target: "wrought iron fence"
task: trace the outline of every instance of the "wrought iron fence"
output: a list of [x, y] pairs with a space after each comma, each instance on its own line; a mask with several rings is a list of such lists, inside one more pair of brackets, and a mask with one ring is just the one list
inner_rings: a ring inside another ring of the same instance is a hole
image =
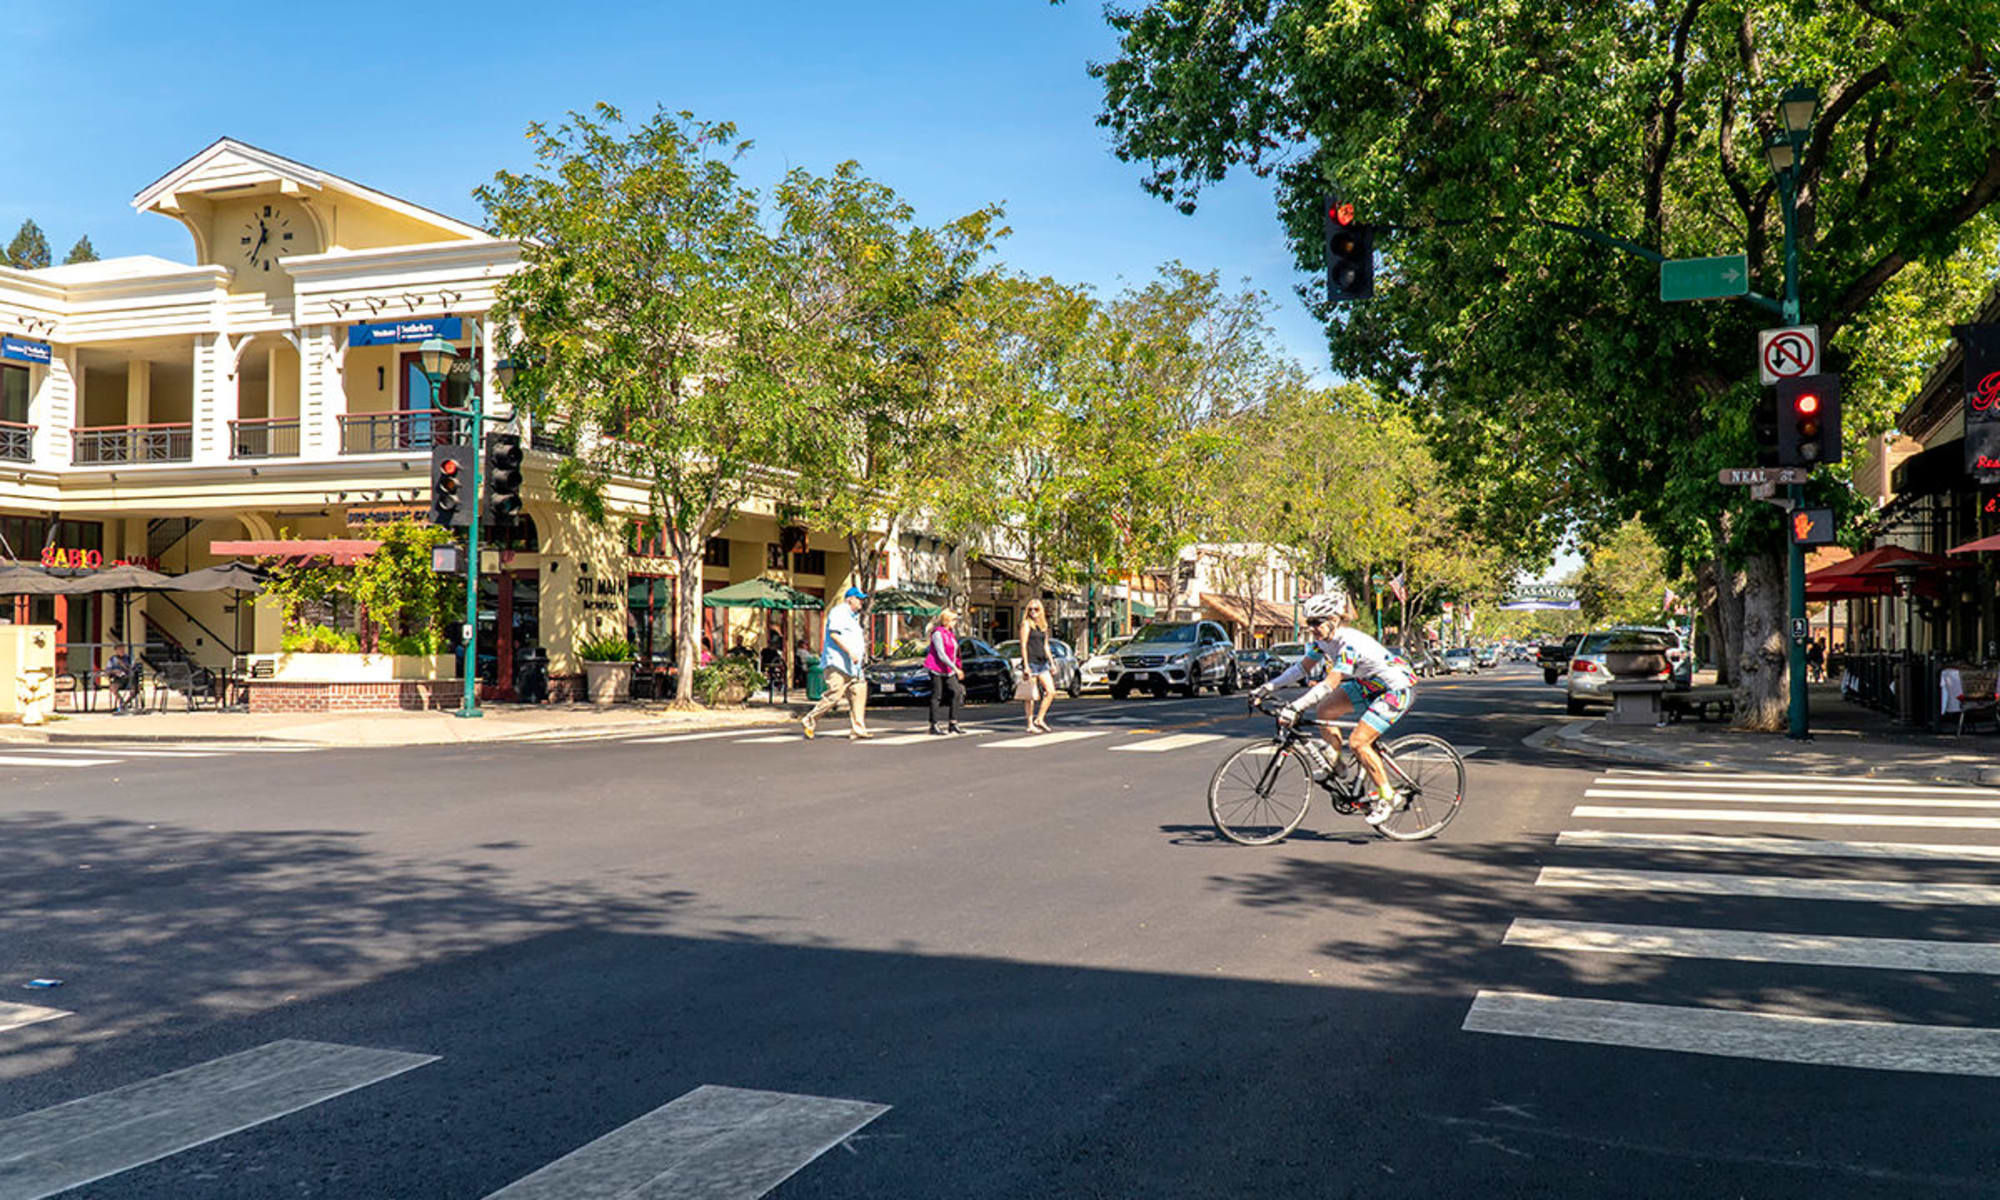
[[299, 453], [300, 423], [297, 418], [232, 420], [230, 424], [231, 440], [231, 457], [238, 459], [297, 457]]
[[11, 422], [0, 421], [0, 461], [28, 462], [32, 460], [35, 426]]
[[378, 453], [428, 449], [435, 446], [453, 444], [459, 441], [460, 421], [446, 414], [426, 411], [399, 412], [372, 414], [344, 414], [339, 417], [342, 433], [341, 450], [343, 454]]
[[73, 462], [78, 465], [186, 462], [192, 458], [193, 426], [187, 423], [81, 428], [73, 430]]

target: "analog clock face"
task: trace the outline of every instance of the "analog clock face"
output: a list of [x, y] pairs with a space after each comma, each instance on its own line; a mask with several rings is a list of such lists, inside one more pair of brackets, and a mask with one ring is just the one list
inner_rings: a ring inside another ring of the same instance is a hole
[[237, 231], [237, 253], [248, 270], [261, 274], [270, 272], [274, 261], [284, 255], [306, 252], [308, 248], [304, 216], [283, 204], [259, 203], [249, 210]]

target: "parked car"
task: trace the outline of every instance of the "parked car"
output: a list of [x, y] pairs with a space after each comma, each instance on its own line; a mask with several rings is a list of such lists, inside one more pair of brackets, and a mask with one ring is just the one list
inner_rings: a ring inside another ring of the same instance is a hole
[[[1074, 698], [1082, 693], [1082, 664], [1068, 643], [1055, 638], [1049, 638], [1049, 647], [1053, 678], [1057, 689]], [[1022, 643], [1018, 640], [1010, 640], [997, 645], [996, 650], [1006, 658], [1018, 678], [1026, 675], [1023, 657]]]
[[1127, 636], [1109, 639], [1098, 651], [1083, 659], [1080, 666], [1081, 686], [1086, 689], [1108, 686], [1110, 668], [1117, 652], [1130, 642], [1131, 638]]
[[1274, 675], [1288, 668], [1306, 657], [1308, 647], [1302, 642], [1289, 642], [1272, 645], [1266, 651], [1274, 661]]
[[1499, 666], [1499, 647], [1489, 644], [1476, 647], [1474, 651], [1476, 665], [1481, 669]]
[[1540, 646], [1538, 650], [1537, 661], [1543, 671], [1545, 683], [1553, 685], [1559, 677], [1567, 673], [1571, 659], [1584, 634], [1572, 632], [1560, 643], [1551, 643]]
[[1260, 649], [1237, 650], [1235, 655], [1238, 675], [1238, 685], [1245, 688], [1260, 686], [1275, 676], [1282, 667], [1278, 666], [1268, 650]]
[[1441, 665], [1437, 657], [1426, 648], [1408, 648], [1392, 645], [1387, 647], [1391, 653], [1399, 657], [1409, 664], [1412, 672], [1418, 678], [1428, 678], [1440, 673]]
[[1134, 633], [1132, 642], [1121, 650], [1111, 668], [1109, 682], [1114, 698], [1124, 699], [1136, 688], [1147, 688], [1158, 698], [1173, 688], [1192, 698], [1204, 687], [1214, 687], [1223, 694], [1233, 693], [1240, 684], [1233, 646], [1221, 626], [1209, 621], [1189, 622], [1151, 622]]
[[1441, 657], [1442, 674], [1470, 674], [1475, 672], [1477, 668], [1476, 659], [1470, 647], [1457, 647], [1445, 651]]
[[[900, 644], [887, 655], [866, 664], [863, 669], [872, 699], [899, 699], [928, 700], [931, 686], [930, 676], [923, 663], [928, 646], [927, 640], [911, 639]], [[1015, 671], [1006, 658], [995, 648], [977, 639], [961, 637], [959, 641], [960, 657], [968, 699], [998, 701], [1011, 699], [1017, 683]]]
[[1655, 677], [1673, 690], [1683, 690], [1690, 685], [1692, 668], [1691, 655], [1682, 647], [1676, 631], [1655, 627], [1620, 627], [1591, 633], [1581, 640], [1570, 663], [1566, 688], [1566, 708], [1571, 715], [1582, 714], [1589, 704], [1611, 704], [1612, 698], [1608, 686], [1613, 679], [1605, 667], [1605, 647], [1621, 639], [1637, 639], [1658, 645], [1669, 661], [1668, 669]]

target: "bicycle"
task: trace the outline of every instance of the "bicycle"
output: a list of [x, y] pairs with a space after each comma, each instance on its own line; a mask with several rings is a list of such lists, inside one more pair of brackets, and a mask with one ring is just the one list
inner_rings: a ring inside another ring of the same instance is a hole
[[[1314, 749], [1301, 745], [1319, 723], [1307, 715], [1288, 726], [1281, 721], [1273, 738], [1240, 746], [1217, 769], [1208, 787], [1209, 811], [1216, 830], [1230, 841], [1246, 845], [1270, 845], [1288, 836], [1302, 822], [1317, 787], [1327, 793], [1335, 810], [1344, 815], [1366, 815], [1373, 803], [1372, 783], [1349, 749], [1342, 752], [1341, 766], [1324, 779], [1315, 778], [1319, 767]], [[1376, 744], [1399, 800], [1394, 814], [1374, 828], [1391, 840], [1412, 841], [1434, 837], [1456, 816], [1464, 797], [1466, 774], [1464, 757], [1444, 739], [1428, 734], [1414, 734]], [[1268, 697], [1252, 701], [1252, 711], [1278, 716]]]

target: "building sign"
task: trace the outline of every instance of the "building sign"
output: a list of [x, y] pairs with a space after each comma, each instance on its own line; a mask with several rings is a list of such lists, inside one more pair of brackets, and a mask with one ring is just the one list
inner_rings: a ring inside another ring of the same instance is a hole
[[40, 562], [46, 568], [77, 569], [101, 569], [104, 565], [104, 557], [101, 551], [58, 547], [47, 547], [42, 550]]
[[432, 337], [454, 342], [462, 336], [462, 319], [454, 317], [403, 321], [359, 323], [349, 327], [348, 342], [350, 348], [386, 344], [419, 343]]
[[424, 504], [412, 503], [381, 503], [349, 506], [346, 511], [345, 522], [351, 528], [359, 527], [374, 523], [391, 523], [401, 520], [422, 522], [428, 519], [429, 510]]
[[36, 342], [10, 336], [0, 336], [0, 359], [22, 362], [38, 365], [47, 365], [51, 362], [52, 350], [48, 343]]
[[579, 563], [580, 571], [576, 578], [575, 589], [583, 608], [587, 612], [618, 612], [626, 606], [627, 588], [622, 580], [587, 574], [587, 565]]
[[2000, 324], [1956, 325], [1953, 330], [1963, 350], [1965, 388], [1964, 415], [1965, 432], [1964, 449], [1966, 471], [1981, 484], [2000, 483]]

